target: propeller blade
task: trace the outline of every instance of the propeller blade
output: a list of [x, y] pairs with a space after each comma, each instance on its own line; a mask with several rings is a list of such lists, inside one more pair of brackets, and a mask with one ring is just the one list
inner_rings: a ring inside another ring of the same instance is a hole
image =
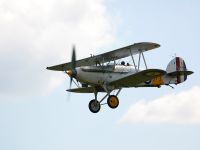
[[72, 83], [73, 78], [71, 76], [70, 79], [70, 84], [69, 89], [71, 89]]
[[[75, 45], [73, 45], [72, 50], [71, 64], [71, 68], [67, 70], [67, 69], [65, 65], [65, 73], [67, 73], [70, 77], [70, 82], [69, 89], [71, 89], [72, 84], [73, 80], [73, 76], [74, 78], [73, 73], [77, 71], [75, 70], [76, 68], [76, 52]], [[67, 98], [69, 102], [70, 98], [70, 91], [68, 94], [68, 98]]]
[[[71, 68], [72, 72], [75, 70], [76, 66], [76, 55], [75, 44], [72, 49], [72, 53], [71, 64]], [[73, 78], [73, 76], [71, 76], [70, 79], [70, 85], [69, 89], [71, 89]]]
[[71, 65], [71, 69], [75, 69], [76, 67], [76, 53], [75, 46], [73, 46], [72, 54]]

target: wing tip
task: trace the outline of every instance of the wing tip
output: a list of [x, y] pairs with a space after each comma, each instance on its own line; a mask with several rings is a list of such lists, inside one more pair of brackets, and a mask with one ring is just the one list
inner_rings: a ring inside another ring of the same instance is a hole
[[50, 67], [46, 67], [47, 70], [51, 70]]
[[59, 71], [58, 70], [53, 68], [54, 67], [46, 67], [47, 70]]
[[154, 46], [156, 48], [160, 47], [162, 45], [155, 43]]
[[59, 66], [61, 67], [58, 66], [54, 66], [46, 67], [47, 70], [60, 71], [64, 71], [63, 65]]
[[149, 50], [157, 48], [159, 48], [161, 45], [157, 43], [151, 42], [141, 42], [137, 43], [134, 43], [135, 46], [139, 46], [140, 48], [145, 50]]

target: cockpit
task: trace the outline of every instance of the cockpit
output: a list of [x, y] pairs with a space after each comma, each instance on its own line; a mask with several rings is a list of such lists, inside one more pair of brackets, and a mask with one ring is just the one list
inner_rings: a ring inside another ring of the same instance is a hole
[[130, 66], [130, 64], [129, 63], [125, 63], [125, 61], [121, 61], [121, 65], [126, 66]]

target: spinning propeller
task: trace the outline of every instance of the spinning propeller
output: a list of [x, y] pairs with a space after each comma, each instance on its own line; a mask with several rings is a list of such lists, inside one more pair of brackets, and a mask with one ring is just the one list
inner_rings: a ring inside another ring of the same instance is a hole
[[67, 75], [68, 74], [70, 78], [70, 85], [69, 89], [71, 89], [71, 85], [72, 85], [73, 78], [75, 78], [77, 74], [76, 67], [76, 55], [75, 46], [73, 46], [72, 52], [71, 65], [70, 69], [66, 69], [65, 71]]

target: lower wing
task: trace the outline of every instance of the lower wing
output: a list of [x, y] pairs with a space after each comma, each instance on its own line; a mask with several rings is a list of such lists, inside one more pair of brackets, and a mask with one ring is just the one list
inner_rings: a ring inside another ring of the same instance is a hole
[[155, 78], [159, 76], [161, 76], [167, 73], [166, 72], [166, 71], [158, 69], [146, 69], [148, 70], [144, 70], [134, 74], [118, 80], [114, 81], [110, 83], [111, 86], [115, 86], [116, 88], [123, 87], [135, 87], [139, 84], [144, 82]]
[[70, 89], [66, 90], [69, 92], [80, 93], [94, 93], [95, 90], [97, 90], [97, 92], [105, 92], [103, 88], [101, 87], [85, 87], [81, 88]]

